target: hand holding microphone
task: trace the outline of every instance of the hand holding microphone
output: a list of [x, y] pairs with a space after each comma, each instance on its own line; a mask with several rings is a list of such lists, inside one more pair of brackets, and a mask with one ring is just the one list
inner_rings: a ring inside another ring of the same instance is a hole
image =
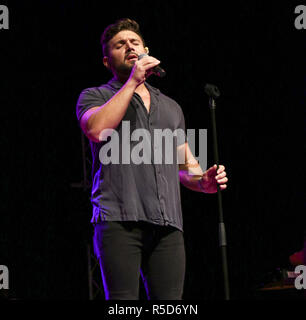
[[[163, 77], [166, 75], [165, 69], [164, 71], [159, 65], [156, 66], [150, 69], [151, 72], [156, 75], [162, 78]], [[138, 60], [140, 60], [145, 57], [148, 56], [148, 53], [144, 53], [138, 56]], [[148, 50], [146, 51], [148, 52]]]
[[151, 74], [154, 74], [160, 77], [162, 77], [166, 74], [164, 70], [159, 66], [160, 62], [159, 60], [153, 57], [148, 55], [148, 48], [144, 48], [146, 49], [146, 53], [141, 54], [137, 55], [134, 51], [133, 54], [138, 56], [137, 60], [134, 64], [133, 70], [132, 71], [130, 75], [130, 79], [136, 81], [137, 85], [137, 86], [144, 82]]

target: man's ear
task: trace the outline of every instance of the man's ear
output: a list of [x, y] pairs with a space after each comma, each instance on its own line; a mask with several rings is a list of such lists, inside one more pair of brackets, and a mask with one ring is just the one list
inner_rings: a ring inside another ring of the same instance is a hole
[[149, 54], [149, 49], [150, 48], [146, 47], [144, 48], [147, 54]]
[[107, 56], [104, 56], [103, 58], [103, 62], [104, 66], [108, 69], [110, 69], [109, 62], [109, 60]]

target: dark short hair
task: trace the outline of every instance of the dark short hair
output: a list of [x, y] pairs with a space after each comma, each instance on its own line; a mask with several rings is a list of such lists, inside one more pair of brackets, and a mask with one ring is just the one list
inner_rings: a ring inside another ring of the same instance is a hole
[[118, 33], [121, 31], [125, 30], [129, 30], [135, 32], [142, 40], [144, 46], [145, 46], [145, 42], [142, 35], [140, 31], [139, 24], [135, 21], [131, 19], [127, 18], [117, 20], [114, 24], [107, 26], [103, 33], [101, 37], [101, 43], [103, 56], [107, 56], [108, 54], [108, 44], [111, 39]]

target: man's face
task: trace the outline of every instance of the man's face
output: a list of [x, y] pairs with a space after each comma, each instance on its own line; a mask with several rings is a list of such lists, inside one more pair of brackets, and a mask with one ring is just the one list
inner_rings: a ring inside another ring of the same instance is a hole
[[128, 30], [123, 30], [118, 33], [109, 41], [108, 46], [108, 57], [103, 57], [103, 62], [106, 67], [111, 69], [114, 74], [129, 75], [132, 69], [135, 62], [138, 58], [138, 54], [146, 53], [142, 40], [135, 32]]

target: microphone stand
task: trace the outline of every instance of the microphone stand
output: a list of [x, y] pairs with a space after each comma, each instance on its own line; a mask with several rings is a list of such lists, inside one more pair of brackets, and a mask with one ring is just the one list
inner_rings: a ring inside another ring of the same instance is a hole
[[[219, 244], [221, 252], [222, 263], [222, 267], [224, 279], [224, 286], [225, 300], [230, 300], [230, 294], [228, 273], [227, 254], [227, 247], [225, 227], [223, 216], [222, 197], [220, 188], [218, 184], [217, 185], [218, 210], [219, 216]], [[216, 104], [215, 100], [220, 96], [220, 90], [215, 86], [210, 84], [206, 84], [205, 89], [206, 94], [209, 96], [209, 104], [211, 119], [212, 128], [213, 136], [213, 145], [214, 163], [217, 164], [217, 171], [219, 167], [219, 160], [217, 140], [216, 119], [216, 113], [215, 115], [216, 108]]]

